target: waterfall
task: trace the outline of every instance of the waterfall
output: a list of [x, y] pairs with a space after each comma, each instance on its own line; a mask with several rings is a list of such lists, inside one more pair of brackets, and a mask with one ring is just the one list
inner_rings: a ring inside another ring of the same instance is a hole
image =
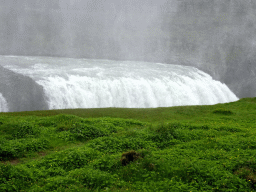
[[0, 112], [8, 112], [8, 106], [7, 102], [3, 96], [1, 92], [0, 95]]
[[[225, 84], [215, 80], [209, 75], [193, 67], [183, 66], [168, 64], [152, 63], [129, 61], [119, 61], [103, 60], [81, 59], [56, 58], [38, 57], [18, 57], [21, 63], [14, 65], [4, 65], [10, 70], [28, 76], [43, 87], [45, 96], [49, 109], [82, 108], [95, 108], [112, 107], [135, 108], [146, 108], [165, 107], [187, 105], [210, 105], [218, 103], [224, 103], [239, 100]], [[7, 57], [12, 60], [18, 58], [12, 57]]]
[[174, 79], [166, 77], [149, 79], [140, 77], [136, 78], [129, 77], [107, 78], [86, 77], [75, 75], [70, 75], [67, 79], [58, 76], [45, 78], [46, 79], [37, 82], [44, 87], [48, 100], [50, 109], [75, 108], [92, 108], [113, 107], [136, 108], [161, 107], [184, 105], [206, 105], [219, 103], [223, 103], [236, 100], [236, 96], [229, 90], [227, 86], [206, 76], [199, 78], [192, 79], [187, 77], [182, 77], [178, 79]]

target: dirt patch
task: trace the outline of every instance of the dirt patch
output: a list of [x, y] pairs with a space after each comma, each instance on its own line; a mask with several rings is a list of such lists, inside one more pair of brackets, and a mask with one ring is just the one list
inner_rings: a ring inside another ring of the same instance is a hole
[[1, 161], [1, 163], [6, 164], [10, 163], [12, 165], [16, 165], [21, 162], [20, 161], [19, 159], [13, 159], [11, 160], [5, 161]]
[[39, 152], [38, 155], [42, 156], [46, 156], [47, 154], [44, 152]]

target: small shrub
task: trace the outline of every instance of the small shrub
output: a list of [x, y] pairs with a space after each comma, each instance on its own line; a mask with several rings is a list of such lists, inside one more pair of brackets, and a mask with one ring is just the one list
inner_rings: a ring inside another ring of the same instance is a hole
[[23, 139], [11, 140], [7, 140], [2, 144], [0, 146], [0, 160], [7, 160], [24, 156], [26, 154], [29, 152], [35, 152], [40, 151], [46, 149], [50, 147], [50, 143], [47, 139], [43, 138], [37, 139], [31, 138], [29, 139]]
[[57, 122], [55, 121], [51, 118], [52, 119], [48, 118], [42, 118], [42, 119], [38, 121], [38, 125], [44, 127], [56, 127], [57, 126]]
[[32, 183], [34, 180], [33, 176], [30, 170], [25, 166], [24, 165], [15, 167], [9, 164], [4, 164], [0, 163], [0, 191], [20, 191], [28, 186], [28, 184]]
[[81, 140], [86, 140], [91, 139], [108, 135], [110, 133], [106, 130], [104, 130], [94, 126], [84, 124], [81, 124], [77, 125], [69, 131], [72, 133], [73, 133], [76, 138], [76, 139]]
[[143, 159], [142, 163], [142, 167], [147, 170], [149, 171], [153, 171], [156, 170], [156, 167], [154, 163], [152, 163], [151, 159], [146, 158], [148, 159]]
[[70, 177], [58, 176], [54, 177], [51, 177], [46, 179], [45, 184], [43, 187], [38, 188], [37, 189], [35, 185], [33, 191], [69, 191], [71, 185], [76, 187], [74, 191], [78, 191], [79, 190], [78, 185], [79, 187], [79, 182], [75, 179]]
[[103, 156], [96, 159], [94, 159], [91, 163], [90, 161], [90, 166], [91, 164], [93, 168], [101, 170], [101, 171], [110, 172], [112, 173], [119, 169], [121, 167], [120, 156], [119, 154], [109, 154], [105, 155], [105, 153]]
[[68, 171], [74, 169], [80, 168], [88, 164], [88, 162], [89, 162], [98, 157], [101, 153], [97, 151], [90, 148], [82, 147], [80, 148], [72, 148], [68, 149], [58, 152], [48, 155], [39, 163], [38, 162], [37, 167], [46, 167], [47, 169], [51, 168], [55, 167], [54, 168], [58, 167], [66, 171]]
[[72, 129], [72, 128], [75, 126], [71, 124], [59, 123], [61, 124], [57, 124], [56, 127], [56, 131], [60, 132], [64, 131], [68, 131]]
[[227, 115], [231, 115], [234, 113], [232, 111], [225, 109], [220, 109], [222, 108], [218, 109], [217, 109], [213, 111], [214, 114], [218, 114]]
[[220, 131], [235, 132], [241, 132], [243, 131], [239, 128], [233, 127], [223, 126], [221, 126], [214, 129]]
[[238, 169], [238, 170], [234, 172], [234, 174], [239, 176], [245, 179], [250, 183], [252, 188], [255, 189], [256, 189], [256, 173], [252, 168], [245, 166], [246, 167], [242, 167]]
[[158, 148], [162, 149], [167, 148], [172, 145], [174, 145], [180, 143], [178, 140], [183, 141], [181, 142], [193, 140], [199, 137], [200, 136], [196, 137], [195, 138], [196, 134], [189, 130], [191, 128], [186, 125], [185, 125], [178, 123], [165, 123], [167, 124], [162, 124], [158, 125], [155, 127], [151, 127], [148, 129], [152, 131], [147, 135], [148, 136], [144, 139], [151, 141], [152, 141], [156, 144]]
[[125, 166], [131, 162], [132, 160], [132, 162], [138, 160], [140, 158], [140, 154], [136, 152], [133, 150], [126, 152], [122, 154], [121, 161], [122, 165]]
[[152, 148], [156, 147], [154, 143], [152, 141], [148, 141], [141, 139], [143, 138], [127, 137], [101, 137], [90, 141], [87, 146], [96, 150], [106, 153], [113, 153], [120, 152], [131, 149], [138, 150], [136, 149], [148, 148]]
[[116, 127], [130, 127], [134, 125], [141, 126], [145, 125], [146, 124], [137, 120], [131, 119], [127, 119], [115, 118], [103, 117], [105, 118], [101, 118], [94, 120], [105, 124], [111, 123], [109, 124], [113, 124]]
[[83, 187], [90, 188], [98, 188], [102, 189], [105, 187], [107, 187], [115, 185], [117, 181], [117, 179], [116, 175], [113, 175], [109, 173], [103, 171], [92, 169], [94, 168], [87, 167], [83, 167], [85, 168], [78, 169], [71, 171], [70, 170], [69, 178], [73, 178], [77, 180], [85, 186]]
[[36, 135], [40, 132], [38, 128], [35, 127], [32, 123], [25, 121], [19, 121], [17, 122], [9, 122], [5, 124], [2, 125], [1, 129], [3, 132], [12, 136], [12, 138], [18, 139], [27, 137], [32, 135]]

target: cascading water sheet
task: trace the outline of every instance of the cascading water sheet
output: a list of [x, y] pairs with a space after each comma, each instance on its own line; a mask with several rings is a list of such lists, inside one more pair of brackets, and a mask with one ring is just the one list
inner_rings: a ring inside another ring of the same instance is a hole
[[[167, 64], [152, 63], [129, 61], [96, 60], [86, 59], [53, 58], [45, 57], [18, 57], [19, 64], [13, 65], [5, 65], [4, 67], [16, 72], [30, 77], [43, 87], [48, 104], [49, 109], [80, 108], [94, 108], [113, 107], [136, 108], [163, 107], [186, 105], [208, 105], [229, 102], [239, 100], [229, 89], [226, 85], [218, 81], [213, 80], [211, 76], [195, 68], [191, 67]], [[9, 59], [15, 60], [17, 57], [9, 57]]]
[[1, 92], [0, 95], [0, 112], [8, 112], [8, 105], [6, 100], [3, 96]]

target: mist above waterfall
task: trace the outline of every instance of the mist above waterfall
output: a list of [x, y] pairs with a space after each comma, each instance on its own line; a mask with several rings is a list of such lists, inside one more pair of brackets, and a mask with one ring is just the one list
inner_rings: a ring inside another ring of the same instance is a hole
[[180, 64], [194, 66], [212, 75], [214, 79], [225, 83], [240, 97], [256, 96], [256, 23], [256, 2], [240, 0], [195, 0], [191, 1], [183, 0], [161, 0], [157, 1], [151, 0], [111, 0], [107, 1], [101, 0], [67, 0], [55, 1], [47, 0], [43, 1], [37, 0], [1, 0], [0, 9], [0, 54], [9, 55], [28, 55], [57, 56], [99, 59], [133, 60]]

